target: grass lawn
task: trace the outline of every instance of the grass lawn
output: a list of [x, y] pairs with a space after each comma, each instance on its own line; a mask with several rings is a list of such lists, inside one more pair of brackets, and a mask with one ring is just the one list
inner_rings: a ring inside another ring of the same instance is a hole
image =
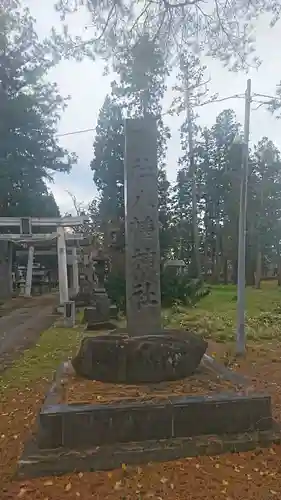
[[[130, 467], [108, 473], [86, 473], [18, 482], [13, 480], [17, 459], [32, 427], [53, 373], [59, 363], [76, 352], [83, 334], [83, 327], [79, 325], [74, 330], [53, 327], [42, 334], [39, 343], [23, 355], [0, 379], [0, 499], [54, 500], [67, 499], [149, 499], [218, 499], [231, 500], [243, 498], [261, 500], [281, 497], [281, 447], [239, 454], [195, 458], [160, 464], [151, 464], [140, 467]], [[262, 283], [262, 290], [247, 289], [247, 332], [249, 343], [247, 358], [236, 363], [235, 368], [251, 375], [257, 388], [268, 391], [272, 395], [275, 416], [280, 419], [281, 398], [280, 393], [281, 345], [281, 292], [275, 282]], [[211, 352], [224, 353], [230, 349], [235, 335], [236, 307], [236, 289], [232, 286], [218, 286], [194, 308], [189, 310], [177, 307], [163, 313], [165, 324], [174, 327], [181, 327], [201, 332], [210, 340]]]

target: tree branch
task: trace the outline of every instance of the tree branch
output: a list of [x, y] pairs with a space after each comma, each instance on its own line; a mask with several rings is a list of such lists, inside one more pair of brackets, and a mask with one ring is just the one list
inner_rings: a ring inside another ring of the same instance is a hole
[[166, 10], [167, 10], [175, 8], [181, 8], [187, 6], [192, 6], [197, 4], [203, 0], [185, 0], [181, 2], [173, 3], [173, 4], [171, 3], [167, 0], [162, 0], [164, 4]]

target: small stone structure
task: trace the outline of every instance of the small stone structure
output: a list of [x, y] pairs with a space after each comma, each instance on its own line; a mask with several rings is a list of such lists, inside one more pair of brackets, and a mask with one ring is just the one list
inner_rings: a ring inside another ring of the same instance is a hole
[[108, 297], [105, 287], [105, 279], [107, 258], [100, 249], [95, 252], [92, 254], [90, 260], [92, 267], [94, 276], [90, 307], [86, 307], [84, 311], [84, 322], [88, 324], [87, 328], [90, 330], [113, 329], [117, 326], [110, 323], [110, 319], [117, 319], [117, 309], [115, 305], [112, 305]]

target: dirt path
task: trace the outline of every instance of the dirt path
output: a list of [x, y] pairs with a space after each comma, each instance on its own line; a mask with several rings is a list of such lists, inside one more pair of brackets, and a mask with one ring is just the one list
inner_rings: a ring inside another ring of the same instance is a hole
[[56, 295], [49, 295], [41, 296], [28, 299], [18, 298], [5, 305], [0, 308], [0, 373], [4, 371], [22, 352], [36, 341], [42, 331], [48, 328], [54, 323], [56, 316], [53, 312], [57, 299]]

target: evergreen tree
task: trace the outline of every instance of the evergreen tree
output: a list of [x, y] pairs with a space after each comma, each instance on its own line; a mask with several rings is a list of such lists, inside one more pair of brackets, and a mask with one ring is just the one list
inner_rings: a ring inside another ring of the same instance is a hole
[[143, 36], [132, 50], [125, 49], [118, 54], [118, 59], [115, 60], [115, 70], [119, 77], [119, 81], [112, 82], [112, 96], [107, 98], [101, 111], [97, 128], [94, 146], [94, 158], [90, 166], [94, 172], [94, 179], [100, 194], [100, 216], [103, 221], [116, 221], [123, 233], [124, 229], [124, 117], [140, 117], [149, 114], [157, 116], [157, 143], [159, 206], [160, 238], [162, 256], [168, 253], [169, 240], [168, 236], [169, 228], [169, 183], [166, 176], [165, 165], [165, 158], [169, 129], [165, 126], [161, 117], [161, 103], [165, 90], [165, 79], [167, 72], [161, 52], [155, 42], [150, 40], [148, 36]]
[[53, 172], [60, 171], [68, 172], [75, 157], [59, 146], [58, 141], [55, 136], [58, 119], [65, 106], [65, 100], [60, 96], [56, 84], [46, 83], [44, 78], [54, 63], [51, 44], [46, 40], [39, 42], [34, 28], [34, 21], [31, 17], [28, 10], [23, 10], [17, 0], [7, 0], [2, 2], [0, 17], [0, 98], [1, 113], [0, 118], [0, 215], [34, 215], [35, 208], [40, 212], [35, 215], [45, 215], [46, 209], [43, 200], [49, 204], [47, 210], [52, 213], [57, 212], [53, 198], [49, 195], [44, 181], [52, 178]]

